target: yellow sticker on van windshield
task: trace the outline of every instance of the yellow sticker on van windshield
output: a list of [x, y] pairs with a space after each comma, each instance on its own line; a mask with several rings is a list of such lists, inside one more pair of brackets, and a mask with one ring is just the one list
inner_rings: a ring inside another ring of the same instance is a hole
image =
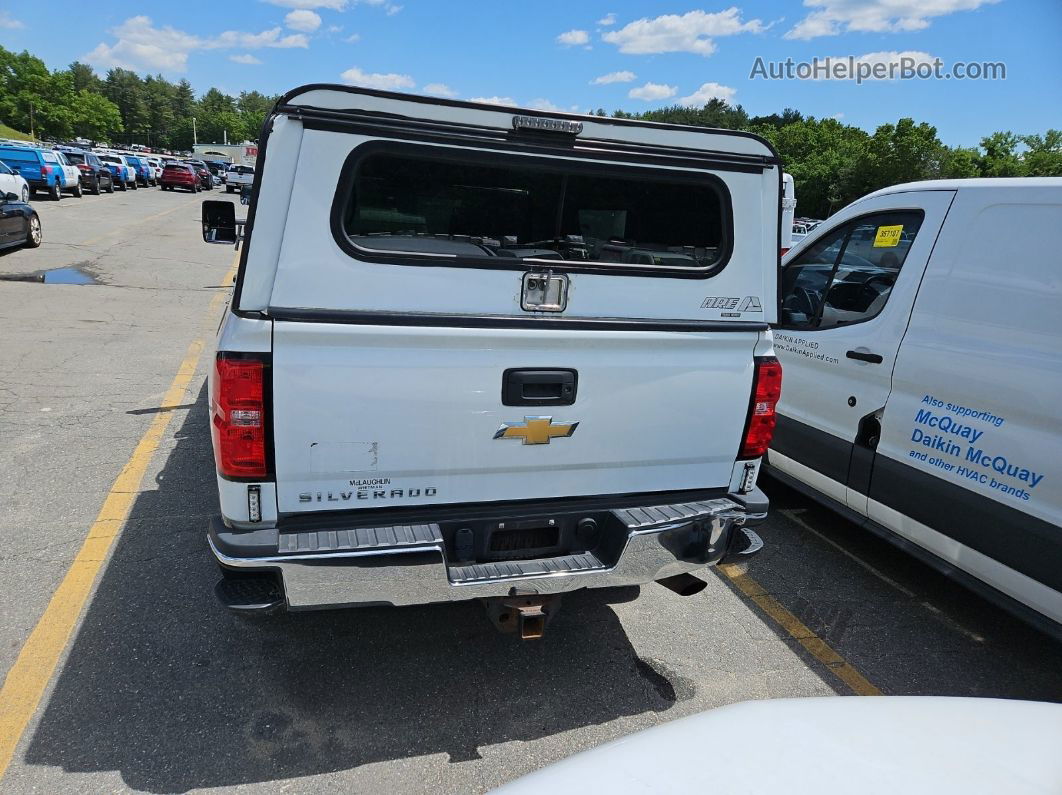
[[893, 247], [897, 246], [901, 239], [901, 234], [903, 229], [903, 225], [878, 226], [873, 243], [873, 247]]

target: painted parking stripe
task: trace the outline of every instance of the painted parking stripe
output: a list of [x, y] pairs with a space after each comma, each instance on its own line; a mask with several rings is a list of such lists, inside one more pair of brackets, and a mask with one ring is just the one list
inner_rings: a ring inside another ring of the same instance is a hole
[[760, 584], [743, 571], [743, 567], [735, 564], [724, 564], [717, 567], [734, 585], [743, 594], [759, 607], [763, 612], [849, 688], [856, 695], [879, 696], [884, 694], [838, 653], [766, 591]]
[[[41, 617], [27, 639], [0, 689], [0, 781], [4, 776], [20, 740], [33, 716], [62, 656], [97, 577], [116, 539], [120, 535], [147, 469], [175, 412], [164, 411], [157, 413], [113, 484], [80, 549]], [[191, 343], [170, 386], [162, 399], [162, 408], [174, 408], [185, 402], [206, 341], [201, 337]], [[208, 311], [211, 317], [219, 310], [227, 295], [227, 290], [218, 292], [211, 301]], [[238, 264], [235, 259], [223, 284], [229, 284]]]

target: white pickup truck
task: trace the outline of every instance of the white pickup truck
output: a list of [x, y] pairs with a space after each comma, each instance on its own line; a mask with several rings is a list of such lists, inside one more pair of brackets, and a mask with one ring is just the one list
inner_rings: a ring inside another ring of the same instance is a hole
[[226, 171], [226, 192], [231, 193], [242, 190], [244, 186], [252, 186], [254, 178], [254, 168], [250, 166], [235, 164], [230, 164]]
[[[749, 526], [765, 519], [768, 501], [755, 485], [761, 459], [771, 436], [781, 379], [768, 324], [776, 319], [781, 173], [778, 156], [764, 140], [746, 133], [534, 111], [315, 84], [287, 93], [267, 122], [233, 300], [219, 331], [210, 381], [210, 409], [221, 513], [209, 526], [208, 541], [225, 574], [216, 591], [226, 607], [243, 612], [484, 599], [497, 626], [537, 638], [564, 591], [659, 582], [684, 595], [705, 586], [690, 573], [762, 546]], [[209, 242], [235, 242], [237, 226], [232, 202], [205, 202], [203, 232]]]

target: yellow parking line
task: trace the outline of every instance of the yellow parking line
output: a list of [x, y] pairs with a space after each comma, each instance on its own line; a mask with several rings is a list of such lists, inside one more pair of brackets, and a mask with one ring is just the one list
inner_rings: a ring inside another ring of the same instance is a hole
[[[120, 534], [138, 491], [142, 479], [175, 412], [163, 411], [156, 415], [113, 484], [80, 549], [41, 617], [26, 641], [0, 689], [0, 780], [4, 776], [20, 740], [34, 714], [66, 647], [98, 574], [115, 540]], [[162, 408], [175, 407], [183, 404], [205, 344], [201, 336], [190, 345], [171, 384], [162, 399]], [[210, 313], [216, 312], [227, 293], [222, 290], [211, 300]], [[235, 259], [224, 282], [228, 284], [237, 269]]]
[[734, 564], [724, 564], [717, 567], [735, 586], [816, 659], [825, 666], [836, 676], [856, 695], [879, 696], [884, 694], [840, 655], [767, 592], [761, 585]]

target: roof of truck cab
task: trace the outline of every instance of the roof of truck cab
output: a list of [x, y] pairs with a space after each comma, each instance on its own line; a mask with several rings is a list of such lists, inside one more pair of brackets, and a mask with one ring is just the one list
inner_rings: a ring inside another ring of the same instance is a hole
[[1001, 177], [999, 178], [982, 178], [931, 180], [903, 183], [884, 188], [861, 197], [859, 201], [881, 196], [917, 191], [952, 190], [974, 190], [1029, 187], [1042, 188], [1062, 188], [1062, 177]]
[[[516, 115], [577, 121], [582, 122], [587, 128], [599, 126], [625, 132], [624, 139], [633, 131], [649, 129], [687, 136], [692, 132], [699, 137], [724, 136], [734, 139], [734, 150], [744, 149], [744, 154], [758, 155], [780, 163], [780, 156], [772, 144], [763, 137], [747, 131], [578, 114], [561, 111], [544, 111], [532, 108], [432, 97], [336, 84], [307, 84], [291, 90], [279, 98], [274, 108], [274, 114], [285, 106], [290, 106], [342, 111], [363, 111], [383, 115], [409, 115], [400, 113], [403, 108], [397, 103], [411, 103], [423, 106], [426, 112], [418, 117], [431, 119], [429, 108], [464, 109], [481, 113], [475, 121], [485, 126], [510, 128], [511, 122], [502, 123], [498, 116]], [[689, 139], [690, 147], [694, 148], [695, 139]]]

